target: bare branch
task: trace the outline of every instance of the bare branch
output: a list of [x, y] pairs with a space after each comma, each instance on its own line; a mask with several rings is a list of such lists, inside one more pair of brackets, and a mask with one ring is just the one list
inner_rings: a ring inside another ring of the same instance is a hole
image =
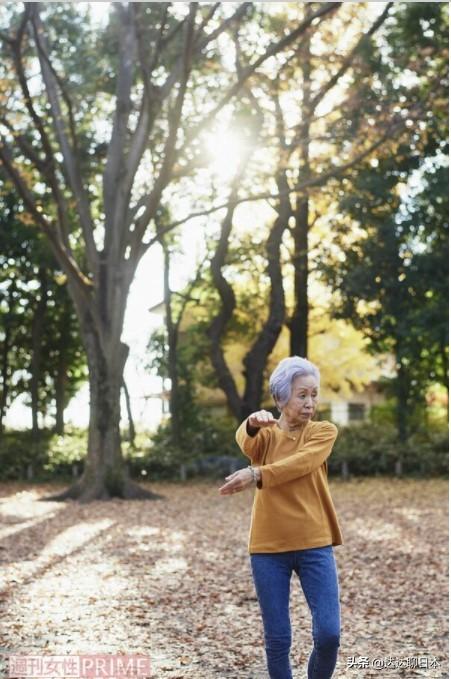
[[[244, 69], [236, 82], [212, 111], [186, 135], [186, 141], [182, 148], [177, 151], [177, 158], [181, 157], [201, 130], [239, 91], [247, 80], [262, 63], [296, 40], [311, 24], [316, 19], [335, 11], [342, 5], [334, 2], [325, 4], [305, 20], [293, 31], [275, 43], [271, 44], [262, 56]], [[148, 247], [144, 244], [140, 244], [138, 239], [143, 237], [147, 226], [154, 214], [162, 193], [169, 180], [168, 169], [173, 166], [176, 159], [175, 147], [178, 126], [171, 125], [165, 149], [163, 165], [158, 178], [152, 190], [148, 195], [146, 210], [136, 223], [135, 229], [131, 237], [132, 256], [139, 258]], [[187, 58], [182, 54], [173, 71], [167, 79], [161, 90], [161, 96], [166, 96], [166, 90], [172, 88], [181, 68], [186, 70]], [[236, 21], [248, 8], [248, 3], [243, 3], [237, 11], [223, 23], [218, 29], [207, 36], [209, 42], [227, 27], [232, 21]], [[203, 48], [207, 43], [204, 41], [199, 47]], [[195, 3], [190, 3], [190, 9]], [[196, 45], [196, 54], [199, 49]]]
[[119, 253], [121, 224], [124, 216], [127, 198], [123, 191], [122, 181], [125, 163], [124, 150], [126, 145], [128, 122], [132, 106], [131, 99], [131, 89], [133, 84], [134, 66], [137, 45], [131, 5], [123, 6], [119, 3], [114, 3], [114, 7], [120, 16], [120, 33], [119, 64], [116, 89], [116, 107], [103, 178], [103, 185], [105, 220], [105, 249], [112, 258], [116, 259]]
[[[145, 69], [150, 79], [150, 75], [156, 67], [158, 63], [161, 53], [163, 45], [163, 37], [169, 10], [171, 3], [164, 3], [160, 25], [158, 32], [157, 38], [154, 46], [153, 53], [150, 59], [149, 66]], [[139, 29], [136, 25], [136, 32], [139, 41]], [[137, 17], [138, 11], [138, 7], [134, 6], [135, 12]], [[141, 62], [143, 65], [144, 61], [142, 58]]]
[[329, 80], [311, 100], [309, 107], [312, 114], [325, 95], [338, 81], [350, 67], [358, 51], [363, 43], [369, 39], [385, 21], [394, 2], [388, 2], [380, 16], [376, 20], [367, 32], [361, 36], [354, 47], [349, 52], [336, 74]]
[[[205, 36], [203, 40], [200, 40], [202, 26], [196, 37], [196, 53], [198, 54], [211, 42], [224, 32], [227, 28], [240, 20], [248, 11], [252, 6], [252, 2], [243, 2], [231, 16], [227, 18], [213, 31]], [[218, 5], [222, 3], [216, 3], [215, 12]]]
[[[95, 272], [97, 265], [97, 252], [93, 235], [93, 224], [91, 216], [89, 202], [83, 183], [77, 161], [66, 134], [58, 93], [58, 81], [55, 77], [55, 70], [51, 65], [43, 26], [39, 14], [39, 2], [32, 9], [32, 22], [34, 30], [34, 34], [40, 62], [42, 74], [52, 114], [52, 120], [63, 157], [69, 181], [76, 203], [86, 247], [87, 257], [91, 271]], [[75, 129], [71, 131], [75, 136]]]
[[131, 236], [131, 242], [132, 258], [138, 257], [142, 246], [142, 241], [147, 225], [157, 209], [162, 193], [170, 180], [172, 169], [176, 159], [175, 149], [177, 140], [177, 133], [180, 123], [187, 85], [191, 69], [193, 46], [193, 38], [197, 3], [190, 3], [190, 16], [185, 29], [185, 43], [183, 52], [184, 56], [183, 62], [184, 66], [175, 104], [169, 115], [169, 130], [165, 145], [160, 171], [153, 188], [146, 202], [146, 207], [142, 216], [137, 220], [134, 231]]
[[56, 172], [53, 150], [42, 119], [35, 109], [29, 89], [26, 75], [22, 60], [22, 45], [27, 25], [32, 13], [31, 7], [26, 5], [15, 39], [8, 40], [11, 47], [12, 58], [21, 91], [28, 111], [39, 135], [44, 153], [45, 161], [41, 160], [22, 135], [17, 135], [12, 124], [4, 117], [1, 122], [10, 130], [23, 152], [31, 161], [39, 172], [45, 175], [45, 181], [53, 193], [58, 208], [60, 238], [70, 254], [71, 252], [69, 241], [69, 227], [65, 205], [64, 195], [60, 188]]
[[211, 20], [221, 5], [221, 2], [217, 2], [212, 5], [208, 12], [206, 16], [203, 20], [196, 33], [195, 42], [197, 43], [204, 29], [208, 24]]
[[[144, 153], [155, 116], [157, 111], [161, 109], [162, 101], [159, 89], [149, 85], [150, 74], [156, 63], [147, 68], [145, 61], [145, 52], [139, 22], [139, 6], [133, 5], [134, 11], [134, 23], [138, 54], [144, 83], [144, 91], [141, 99], [138, 123], [132, 136], [127, 160], [122, 192], [126, 199], [126, 204], [128, 205], [136, 174]], [[168, 8], [165, 6], [156, 43], [155, 54], [156, 60], [159, 54]], [[136, 212], [132, 210], [128, 210], [125, 216], [125, 225], [129, 227]], [[122, 247], [127, 239], [127, 229], [124, 229], [124, 237], [122, 241]]]
[[[242, 3], [232, 15], [222, 22], [220, 26], [209, 34], [200, 42], [199, 31], [195, 39], [197, 41], [194, 45], [193, 56], [198, 56], [207, 45], [225, 31], [229, 25], [238, 20], [248, 11], [248, 8], [251, 3]], [[161, 97], [166, 98], [172, 89], [176, 82], [180, 79], [184, 66], [183, 54], [182, 54], [171, 71], [161, 89]], [[181, 23], [185, 23], [188, 19], [188, 15]]]
[[55, 176], [53, 169], [46, 159], [42, 160], [23, 134], [18, 134], [11, 123], [5, 117], [0, 117], [0, 121], [11, 133], [16, 143], [24, 155], [34, 166], [40, 174], [44, 184], [50, 188], [56, 203], [60, 228], [61, 238], [68, 252], [72, 252], [69, 240], [69, 228], [67, 204]]
[[22, 93], [24, 97], [26, 107], [39, 134], [47, 162], [51, 167], [54, 173], [54, 161], [53, 150], [42, 120], [36, 111], [29, 89], [22, 60], [22, 41], [26, 24], [29, 19], [31, 11], [30, 7], [26, 6], [18, 32], [15, 40], [11, 41], [13, 61]]
[[323, 6], [310, 16], [299, 24], [297, 28], [276, 42], [271, 44], [264, 53], [251, 64], [245, 68], [237, 81], [226, 93], [217, 105], [199, 122], [195, 125], [187, 135], [187, 138], [183, 148], [183, 152], [187, 148], [198, 135], [224, 107], [238, 93], [242, 86], [256, 70], [261, 65], [271, 57], [278, 53], [293, 42], [302, 35], [315, 19], [337, 11], [342, 3], [332, 2], [334, 3], [324, 3]]
[[[185, 24], [187, 19], [188, 14], [184, 19], [174, 26], [163, 38], [161, 44], [161, 48], [165, 47], [174, 39]], [[173, 3], [168, 3], [169, 5]]]
[[[396, 125], [387, 125], [385, 134], [349, 161], [341, 166], [336, 166], [318, 176], [314, 176], [309, 179], [283, 192], [264, 192], [233, 200], [235, 205], [262, 200], [275, 199], [279, 199], [282, 194], [307, 194], [306, 189], [315, 186], [320, 186], [326, 183], [330, 178], [344, 178], [345, 171], [353, 167], [379, 147], [391, 136], [402, 132], [404, 125], [403, 123]], [[170, 223], [163, 228], [163, 233], [166, 233], [194, 218], [205, 216], [230, 207], [230, 200], [226, 202], [215, 206], [211, 208], [191, 213], [184, 218]], [[143, 250], [142, 254], [157, 241], [157, 237], [153, 237], [147, 244], [143, 245]]]

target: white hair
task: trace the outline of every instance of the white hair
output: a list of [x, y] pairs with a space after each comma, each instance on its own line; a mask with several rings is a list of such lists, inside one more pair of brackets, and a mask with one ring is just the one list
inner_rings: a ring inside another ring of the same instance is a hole
[[299, 376], [312, 376], [316, 378], [319, 386], [320, 378], [320, 372], [316, 365], [305, 358], [297, 356], [282, 359], [270, 376], [269, 385], [270, 391], [277, 405], [284, 407], [289, 400], [291, 395], [293, 380]]

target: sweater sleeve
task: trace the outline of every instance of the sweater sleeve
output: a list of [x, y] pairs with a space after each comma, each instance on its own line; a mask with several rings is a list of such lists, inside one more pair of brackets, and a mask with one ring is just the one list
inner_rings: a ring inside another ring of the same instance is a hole
[[250, 436], [247, 432], [246, 426], [247, 422], [247, 417], [241, 424], [237, 430], [235, 436], [237, 442], [242, 452], [250, 459], [252, 463], [259, 463], [263, 458], [267, 443], [268, 437], [268, 428], [260, 428], [254, 436]]
[[320, 467], [326, 460], [330, 454], [338, 434], [338, 429], [332, 422], [322, 421], [315, 427], [309, 440], [295, 453], [279, 461], [266, 465], [260, 467], [261, 475], [261, 488], [267, 488], [278, 485], [308, 474]]

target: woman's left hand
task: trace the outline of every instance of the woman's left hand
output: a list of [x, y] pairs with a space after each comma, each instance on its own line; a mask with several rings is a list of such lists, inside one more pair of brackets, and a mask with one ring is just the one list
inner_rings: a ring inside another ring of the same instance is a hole
[[227, 482], [223, 486], [219, 488], [219, 493], [223, 495], [229, 495], [244, 490], [249, 487], [255, 485], [254, 482], [252, 472], [247, 468], [241, 469], [226, 477], [225, 477]]

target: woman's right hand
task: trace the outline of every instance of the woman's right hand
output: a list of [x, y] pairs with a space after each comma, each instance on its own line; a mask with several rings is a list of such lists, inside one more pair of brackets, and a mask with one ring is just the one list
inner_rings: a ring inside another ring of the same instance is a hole
[[255, 412], [248, 416], [248, 422], [250, 427], [255, 428], [259, 428], [269, 426], [276, 424], [278, 420], [274, 418], [271, 412], [264, 410], [259, 411]]

